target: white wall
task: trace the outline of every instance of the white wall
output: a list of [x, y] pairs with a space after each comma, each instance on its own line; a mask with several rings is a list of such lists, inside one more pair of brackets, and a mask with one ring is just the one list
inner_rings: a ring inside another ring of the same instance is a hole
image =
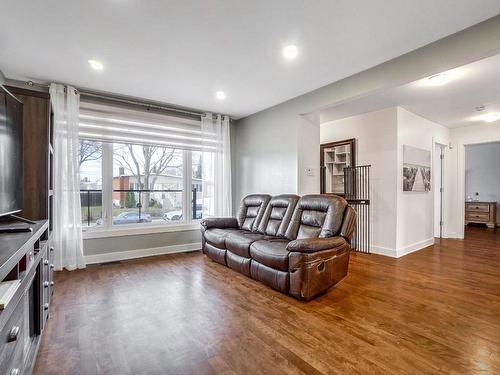
[[320, 189], [320, 128], [319, 121], [309, 120], [302, 118], [298, 121], [297, 154], [297, 194], [301, 195], [319, 193]]
[[321, 124], [321, 144], [356, 137], [356, 156], [358, 165], [371, 164], [370, 181], [371, 209], [371, 252], [396, 257], [402, 256], [430, 245], [434, 242], [434, 196], [432, 192], [402, 192], [403, 144], [428, 150], [434, 155], [434, 142], [449, 144], [449, 129], [425, 119], [399, 107], [395, 107]]
[[[432, 159], [431, 166], [434, 166], [435, 153], [434, 142], [449, 144], [449, 129], [443, 126], [425, 119], [398, 106], [398, 134], [397, 189], [397, 255], [401, 256], [430, 245], [434, 243], [434, 192], [403, 192], [403, 144], [431, 151]], [[431, 179], [436, 176], [433, 172]]]
[[320, 135], [321, 143], [325, 143], [352, 138], [356, 138], [356, 155], [357, 165], [371, 164], [370, 179], [370, 197], [371, 204], [370, 208], [371, 228], [371, 252], [396, 256], [396, 248], [397, 184], [397, 108], [389, 108], [383, 110], [364, 114], [322, 124]]
[[480, 200], [485, 201], [497, 201], [497, 223], [500, 223], [500, 207], [498, 203], [500, 200], [500, 142], [493, 143], [469, 145], [465, 147], [465, 174], [466, 182], [465, 195], [464, 200], [468, 196], [475, 198], [475, 192], [479, 193]]

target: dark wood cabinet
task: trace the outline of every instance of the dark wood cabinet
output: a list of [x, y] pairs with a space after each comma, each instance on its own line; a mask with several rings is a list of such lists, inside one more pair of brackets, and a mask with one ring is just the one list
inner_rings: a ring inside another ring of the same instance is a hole
[[49, 178], [51, 174], [49, 170], [50, 150], [50, 144], [49, 140], [50, 132], [50, 98], [48, 93], [33, 91], [15, 87], [7, 86], [6, 88], [18, 98], [23, 104], [23, 210], [19, 215], [28, 219], [35, 220], [48, 219], [49, 209]]
[[49, 93], [8, 86], [6, 88], [23, 103], [23, 187], [23, 210], [18, 215], [36, 221], [32, 233], [4, 234], [0, 235], [0, 282], [8, 280], [19, 280], [20, 284], [7, 308], [0, 310], [0, 374], [30, 374], [34, 365], [40, 339], [50, 312], [54, 283], [53, 273], [54, 269], [54, 246], [52, 232], [53, 211], [52, 207], [54, 199], [52, 170], [54, 157], [53, 136], [53, 125]]

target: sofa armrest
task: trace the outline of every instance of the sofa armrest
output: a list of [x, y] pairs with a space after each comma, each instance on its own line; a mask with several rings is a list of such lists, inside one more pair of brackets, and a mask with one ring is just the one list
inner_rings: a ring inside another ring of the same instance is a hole
[[204, 230], [212, 228], [238, 228], [238, 222], [236, 218], [228, 217], [224, 218], [214, 217], [209, 217], [211, 218], [206, 218], [201, 221], [200, 223], [202, 227]]
[[356, 227], [357, 216], [356, 212], [352, 207], [348, 206], [345, 211], [343, 221], [340, 232], [340, 236], [344, 237], [348, 242], [350, 242], [353, 236], [354, 231]]
[[294, 240], [288, 243], [287, 248], [288, 251], [293, 252], [311, 253], [319, 251], [326, 250], [344, 249], [347, 244], [346, 240], [342, 237], [338, 236], [337, 237], [321, 238], [311, 238]]

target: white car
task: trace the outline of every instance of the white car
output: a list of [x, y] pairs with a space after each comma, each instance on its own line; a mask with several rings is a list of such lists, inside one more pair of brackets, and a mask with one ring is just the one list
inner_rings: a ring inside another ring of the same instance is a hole
[[[173, 211], [167, 212], [163, 214], [162, 218], [167, 221], [178, 221], [182, 220], [182, 210], [177, 210]], [[202, 217], [202, 206], [203, 205], [199, 204], [196, 207], [196, 218], [194, 219], [201, 219]]]
[[178, 221], [182, 220], [182, 211], [180, 210], [177, 210], [173, 211], [167, 212], [163, 214], [162, 218], [167, 221]]

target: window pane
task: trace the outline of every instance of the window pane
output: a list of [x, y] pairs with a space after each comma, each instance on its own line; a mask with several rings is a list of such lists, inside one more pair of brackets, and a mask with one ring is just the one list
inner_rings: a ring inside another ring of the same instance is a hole
[[191, 209], [191, 217], [195, 220], [203, 218], [203, 201], [202, 178], [202, 153], [198, 151], [192, 151], [192, 179], [191, 194], [192, 194], [190, 211]]
[[89, 226], [102, 225], [102, 143], [94, 141], [80, 140], [79, 151], [80, 179], [80, 193], [82, 217], [82, 226]]
[[183, 151], [170, 148], [146, 145], [120, 144], [115, 144], [113, 159], [113, 225], [156, 222], [160, 223], [182, 221], [182, 204], [183, 198], [182, 194], [183, 178]]

